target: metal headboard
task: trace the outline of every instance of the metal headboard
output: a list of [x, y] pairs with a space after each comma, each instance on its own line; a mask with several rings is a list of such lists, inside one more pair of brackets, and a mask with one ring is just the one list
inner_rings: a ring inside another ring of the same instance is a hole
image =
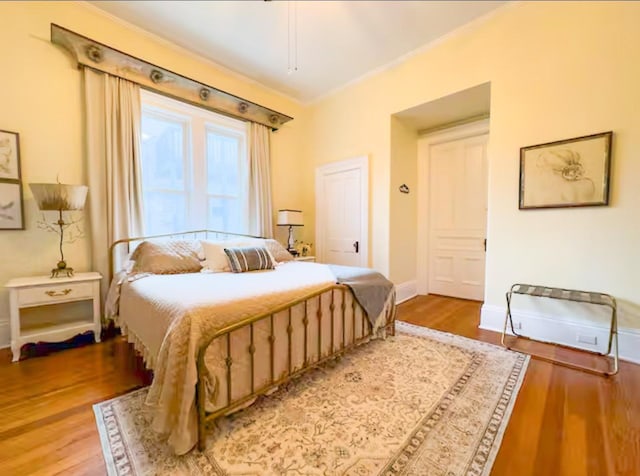
[[192, 231], [188, 231], [164, 234], [140, 237], [127, 238], [115, 241], [109, 248], [109, 283], [113, 278], [116, 256], [116, 250], [120, 245], [125, 245], [127, 255], [131, 250], [131, 244], [135, 242], [141, 242], [146, 240], [166, 238], [169, 239], [190, 239], [194, 240], [203, 239], [218, 239], [223, 240], [232, 237], [259, 238], [264, 238], [259, 236], [222, 231], [212, 230], [196, 230]]

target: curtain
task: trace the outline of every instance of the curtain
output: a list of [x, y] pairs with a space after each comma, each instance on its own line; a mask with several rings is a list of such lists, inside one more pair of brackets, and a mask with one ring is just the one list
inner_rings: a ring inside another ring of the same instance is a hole
[[270, 128], [263, 125], [251, 122], [248, 129], [249, 171], [249, 207], [250, 229], [251, 234], [268, 238], [273, 238], [272, 206], [270, 160]]
[[103, 298], [108, 288], [109, 264], [109, 248], [113, 242], [127, 237], [143, 236], [142, 190], [140, 164], [141, 108], [139, 85], [84, 67], [85, 133], [89, 192], [88, 197], [93, 269], [100, 272], [104, 277], [102, 284]]

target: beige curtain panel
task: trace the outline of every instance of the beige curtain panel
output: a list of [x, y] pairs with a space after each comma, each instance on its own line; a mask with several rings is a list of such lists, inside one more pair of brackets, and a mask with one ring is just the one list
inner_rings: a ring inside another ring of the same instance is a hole
[[249, 124], [248, 135], [249, 157], [249, 202], [250, 224], [250, 233], [268, 238], [273, 238], [272, 202], [270, 160], [270, 128], [254, 122]]
[[84, 100], [86, 128], [85, 132], [89, 194], [89, 213], [92, 247], [92, 267], [105, 277], [102, 282], [103, 298], [108, 287], [109, 263], [109, 247], [114, 241], [128, 237], [143, 236], [142, 188], [140, 163], [141, 159], [141, 107], [139, 86], [132, 82], [84, 67]]

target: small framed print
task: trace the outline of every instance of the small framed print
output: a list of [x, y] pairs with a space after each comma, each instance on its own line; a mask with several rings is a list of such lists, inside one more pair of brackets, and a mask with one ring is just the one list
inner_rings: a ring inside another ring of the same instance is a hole
[[0, 130], [0, 179], [13, 180], [20, 180], [20, 165], [19, 142], [19, 136], [17, 133]]
[[24, 211], [22, 191], [20, 163], [19, 138], [18, 133], [0, 130], [0, 230], [25, 230], [24, 217]]
[[24, 230], [24, 216], [22, 194], [22, 187], [20, 183], [0, 182], [0, 230]]
[[520, 170], [519, 209], [527, 209], [597, 206], [604, 206], [609, 204], [609, 192], [612, 138], [612, 131], [521, 148], [520, 153]]

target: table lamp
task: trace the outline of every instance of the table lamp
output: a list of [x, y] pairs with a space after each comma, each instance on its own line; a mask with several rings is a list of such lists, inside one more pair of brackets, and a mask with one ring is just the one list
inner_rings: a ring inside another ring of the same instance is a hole
[[56, 266], [51, 272], [51, 278], [58, 277], [65, 275], [68, 277], [73, 275], [73, 268], [67, 266], [63, 253], [64, 233], [67, 228], [78, 223], [79, 220], [72, 220], [66, 223], [63, 218], [63, 211], [83, 210], [84, 205], [88, 189], [88, 187], [83, 185], [72, 185], [57, 183], [33, 183], [29, 185], [40, 210], [43, 211], [58, 211], [58, 220], [52, 223], [48, 223], [44, 220], [39, 224], [45, 229], [59, 234], [60, 238], [59, 243], [60, 259]]
[[294, 248], [293, 226], [303, 226], [303, 215], [301, 210], [294, 210], [284, 209], [278, 211], [277, 224], [279, 226], [287, 226], [289, 227], [287, 251], [296, 256], [297, 252]]

